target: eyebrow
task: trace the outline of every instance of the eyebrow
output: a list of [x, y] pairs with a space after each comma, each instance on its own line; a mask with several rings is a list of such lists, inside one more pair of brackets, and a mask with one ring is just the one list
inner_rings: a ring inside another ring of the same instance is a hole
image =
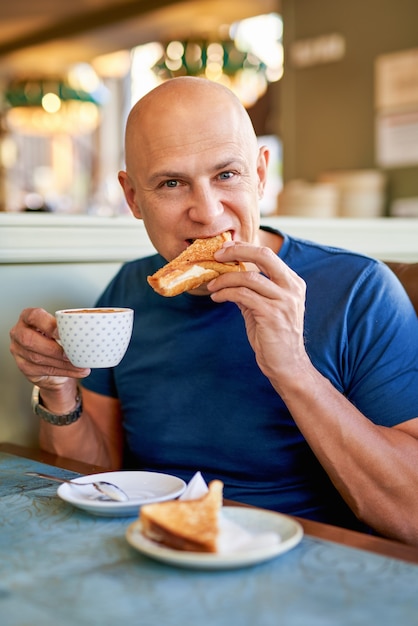
[[[150, 182], [155, 181], [162, 178], [167, 179], [180, 179], [189, 176], [183, 172], [171, 170], [163, 170], [153, 173], [150, 177]], [[232, 158], [232, 157], [225, 160], [214, 165], [212, 168], [213, 171], [218, 171], [222, 170], [227, 169], [232, 165], [237, 164], [243, 167], [244, 161], [240, 158]]]
[[181, 178], [185, 175], [179, 172], [165, 170], [163, 171], [158, 171], [154, 173], [150, 176], [150, 181], [154, 181], [162, 178], [173, 179]]

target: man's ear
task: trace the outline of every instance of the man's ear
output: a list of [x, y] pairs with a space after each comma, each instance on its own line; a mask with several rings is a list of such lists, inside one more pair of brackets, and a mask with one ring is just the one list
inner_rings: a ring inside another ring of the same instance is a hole
[[118, 179], [121, 186], [123, 190], [125, 198], [130, 209], [133, 215], [138, 219], [142, 218], [141, 212], [139, 208], [136, 203], [135, 188], [128, 174], [124, 171], [120, 171], [118, 174]]
[[259, 198], [261, 199], [264, 194], [264, 190], [267, 180], [268, 170], [268, 166], [270, 154], [268, 149], [266, 146], [262, 146], [259, 151], [257, 162], [258, 186]]

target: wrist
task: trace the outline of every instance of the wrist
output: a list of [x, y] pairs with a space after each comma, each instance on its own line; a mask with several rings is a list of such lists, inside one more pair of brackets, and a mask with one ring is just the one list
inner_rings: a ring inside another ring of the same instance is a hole
[[[79, 392], [78, 388], [79, 384], [77, 379], [67, 378], [64, 382], [59, 380], [59, 384], [53, 384], [53, 386], [44, 386], [44, 381], [40, 381], [39, 386], [40, 390], [39, 392], [41, 404], [51, 412], [58, 414], [63, 414], [72, 411], [75, 405], [75, 399]], [[33, 383], [37, 386], [37, 381]]]
[[[75, 397], [71, 404], [72, 408], [68, 412], [67, 410], [63, 411], [62, 410], [56, 411], [46, 407], [41, 396], [40, 388], [35, 385], [32, 394], [32, 409], [34, 413], [50, 424], [59, 426], [72, 424], [80, 418], [82, 413], [82, 402], [81, 389], [77, 387]], [[69, 406], [67, 401], [67, 406]]]

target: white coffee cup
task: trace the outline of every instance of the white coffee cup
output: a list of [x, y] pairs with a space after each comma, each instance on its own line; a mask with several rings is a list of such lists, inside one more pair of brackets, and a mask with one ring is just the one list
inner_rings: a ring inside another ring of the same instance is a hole
[[119, 364], [124, 356], [128, 347], [132, 333], [134, 312], [131, 308], [109, 307], [99, 308], [66, 309], [55, 312], [59, 335], [59, 342], [68, 358], [73, 365], [84, 368], [102, 368], [113, 367]]

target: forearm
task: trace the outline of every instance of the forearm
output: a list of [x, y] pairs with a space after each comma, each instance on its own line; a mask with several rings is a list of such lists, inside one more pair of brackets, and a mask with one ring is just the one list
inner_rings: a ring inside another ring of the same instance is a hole
[[365, 417], [316, 370], [310, 366], [297, 376], [292, 376], [285, 384], [275, 385], [286, 403], [296, 423], [320, 462], [347, 503], [359, 518], [382, 534], [387, 536], [418, 545], [418, 496], [416, 486], [418, 482], [418, 442], [414, 437], [398, 429], [377, 426]]
[[[121, 439], [116, 425], [117, 421], [118, 411], [109, 412], [108, 407], [109, 403], [116, 410], [116, 403], [110, 400], [102, 407], [101, 414], [103, 419], [99, 420], [94, 416], [100, 413], [94, 405], [88, 392], [83, 392], [83, 403], [82, 412], [78, 420], [71, 424], [63, 426], [55, 426], [40, 419], [39, 443], [42, 448], [57, 455], [72, 458], [111, 469], [119, 469], [122, 461]], [[74, 409], [77, 392], [76, 385], [69, 384], [66, 389], [57, 392], [41, 391], [42, 404], [50, 411], [56, 414], [64, 414]], [[107, 400], [99, 397], [98, 401], [103, 402]]]
[[99, 441], [89, 418], [84, 412], [81, 418], [77, 423], [66, 426], [54, 426], [41, 422], [39, 434], [39, 444], [42, 449], [62, 457], [70, 458], [114, 470], [107, 447]]

